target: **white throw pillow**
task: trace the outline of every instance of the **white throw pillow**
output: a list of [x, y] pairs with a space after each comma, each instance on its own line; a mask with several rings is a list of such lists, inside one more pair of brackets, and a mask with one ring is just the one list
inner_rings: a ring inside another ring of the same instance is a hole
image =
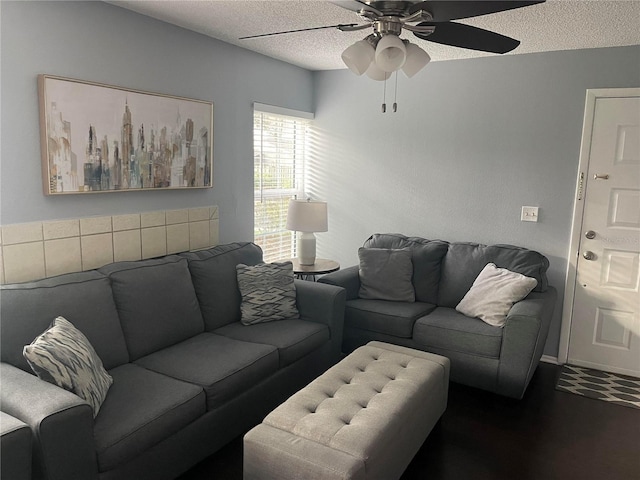
[[36, 375], [43, 380], [56, 385], [77, 395], [87, 401], [91, 406], [94, 412], [94, 418], [98, 413], [100, 408], [113, 381], [112, 377], [106, 372], [100, 359], [87, 338], [70, 322], [62, 317], [57, 317], [48, 329], [36, 338], [31, 344], [24, 347], [23, 355]]
[[456, 307], [457, 311], [471, 317], [477, 317], [492, 326], [503, 327], [506, 321], [506, 317], [513, 304], [525, 298], [537, 284], [536, 279], [498, 267], [492, 263], [488, 263], [480, 273], [467, 293]]

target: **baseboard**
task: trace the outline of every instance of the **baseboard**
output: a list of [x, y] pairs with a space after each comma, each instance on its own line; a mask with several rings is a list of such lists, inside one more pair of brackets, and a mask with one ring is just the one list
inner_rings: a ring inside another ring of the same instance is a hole
[[541, 359], [540, 360], [541, 362], [553, 364], [558, 365], [558, 358], [553, 356], [546, 355], [542, 355]]

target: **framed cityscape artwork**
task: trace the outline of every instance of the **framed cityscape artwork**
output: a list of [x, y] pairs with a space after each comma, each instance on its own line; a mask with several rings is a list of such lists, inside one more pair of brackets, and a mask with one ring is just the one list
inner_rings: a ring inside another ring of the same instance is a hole
[[47, 75], [39, 75], [40, 122], [44, 195], [172, 189], [211, 188], [213, 180], [213, 103], [185, 98], [139, 91], [84, 81]]

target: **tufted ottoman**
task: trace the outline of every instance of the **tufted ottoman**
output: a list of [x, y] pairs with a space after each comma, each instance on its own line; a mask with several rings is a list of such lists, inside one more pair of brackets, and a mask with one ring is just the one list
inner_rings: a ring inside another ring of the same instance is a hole
[[275, 409], [257, 426], [244, 436], [244, 480], [378, 479], [390, 480], [399, 478], [446, 408], [449, 376], [449, 359], [437, 355], [379, 342], [371, 342], [359, 348]]

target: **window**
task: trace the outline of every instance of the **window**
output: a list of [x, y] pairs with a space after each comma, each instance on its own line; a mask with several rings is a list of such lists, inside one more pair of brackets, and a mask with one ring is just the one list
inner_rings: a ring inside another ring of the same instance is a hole
[[285, 228], [289, 199], [304, 195], [305, 162], [310, 151], [311, 127], [312, 114], [255, 103], [254, 108], [254, 240], [263, 250], [265, 263], [295, 256], [295, 234]]

